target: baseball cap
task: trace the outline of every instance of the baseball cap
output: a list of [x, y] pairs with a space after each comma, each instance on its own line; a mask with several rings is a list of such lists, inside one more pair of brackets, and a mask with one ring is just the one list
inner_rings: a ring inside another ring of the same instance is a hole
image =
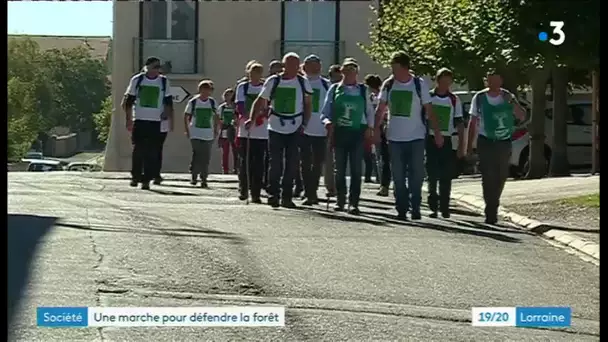
[[347, 58], [343, 60], [342, 67], [350, 66], [354, 67], [358, 69], [359, 67], [359, 66], [356, 60], [352, 58]]
[[311, 62], [315, 62], [319, 63], [321, 62], [320, 58], [316, 55], [314, 54], [310, 54], [312, 55], [308, 55], [304, 60], [304, 63]]

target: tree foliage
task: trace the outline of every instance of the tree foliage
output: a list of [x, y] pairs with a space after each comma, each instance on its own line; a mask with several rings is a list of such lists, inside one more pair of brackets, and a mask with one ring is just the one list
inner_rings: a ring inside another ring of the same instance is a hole
[[105, 143], [108, 141], [111, 125], [113, 105], [112, 97], [108, 96], [104, 101], [99, 112], [93, 115], [94, 122], [98, 133], [98, 140], [103, 143]]
[[36, 43], [30, 39], [20, 37], [8, 39], [8, 86], [9, 108], [9, 122], [8, 130], [9, 140], [15, 146], [14, 157], [18, 157], [22, 150], [21, 146], [27, 146], [26, 151], [34, 138], [43, 132], [48, 132], [51, 128], [59, 126], [68, 127], [75, 132], [94, 129], [93, 114], [100, 111], [103, 100], [109, 95], [110, 89], [105, 62], [92, 58], [88, 50], [82, 47], [70, 49], [55, 49], [42, 51]]

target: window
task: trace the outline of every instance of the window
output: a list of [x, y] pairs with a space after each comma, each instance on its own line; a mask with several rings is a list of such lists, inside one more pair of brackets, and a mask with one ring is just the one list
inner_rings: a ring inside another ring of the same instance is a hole
[[336, 1], [316, 1], [312, 2], [294, 1], [284, 2], [285, 13], [284, 24], [284, 39], [281, 54], [292, 51], [298, 53], [303, 59], [306, 55], [314, 53], [319, 56], [325, 64], [329, 65], [335, 63], [339, 57], [335, 54], [337, 45], [336, 38]]
[[[566, 119], [567, 124], [571, 125], [584, 126], [592, 126], [592, 119], [591, 104], [577, 104], [575, 105], [569, 105], [568, 109], [569, 108]], [[552, 120], [553, 116], [553, 109], [546, 109], [545, 114], [548, 119]]]
[[176, 1], [168, 0], [163, 2], [153, 1], [146, 1], [142, 2], [143, 10], [142, 24], [143, 24], [141, 58], [142, 63], [147, 56], [157, 56], [163, 61], [166, 72], [183, 74], [196, 73], [198, 68], [197, 53], [197, 30], [196, 19], [198, 21], [196, 1]]

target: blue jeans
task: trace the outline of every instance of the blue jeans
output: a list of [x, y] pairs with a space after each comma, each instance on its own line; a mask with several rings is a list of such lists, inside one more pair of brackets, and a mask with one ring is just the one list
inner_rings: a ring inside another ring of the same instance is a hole
[[420, 213], [422, 185], [424, 178], [424, 161], [425, 141], [421, 139], [407, 142], [397, 142], [389, 141], [389, 149], [393, 182], [396, 202], [396, 209], [399, 214], [404, 214], [408, 212], [411, 207], [413, 213]]
[[347, 191], [346, 184], [346, 175], [347, 165], [350, 169], [350, 188], [348, 201], [350, 206], [357, 207], [359, 203], [361, 191], [361, 182], [362, 170], [364, 130], [353, 130], [341, 128], [336, 128], [334, 135], [335, 147], [336, 181], [337, 199], [337, 204], [344, 207], [346, 200], [346, 195]]

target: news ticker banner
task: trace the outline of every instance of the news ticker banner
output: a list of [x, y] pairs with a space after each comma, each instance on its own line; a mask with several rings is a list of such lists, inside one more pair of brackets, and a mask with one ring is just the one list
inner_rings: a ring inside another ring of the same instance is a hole
[[94, 327], [197, 327], [285, 327], [285, 307], [255, 307], [251, 306], [231, 307], [224, 307], [37, 307], [37, 327], [71, 328]]
[[472, 326], [515, 327], [543, 327], [547, 328], [556, 327], [571, 327], [571, 317], [572, 311], [570, 307], [476, 307], [472, 309]]

